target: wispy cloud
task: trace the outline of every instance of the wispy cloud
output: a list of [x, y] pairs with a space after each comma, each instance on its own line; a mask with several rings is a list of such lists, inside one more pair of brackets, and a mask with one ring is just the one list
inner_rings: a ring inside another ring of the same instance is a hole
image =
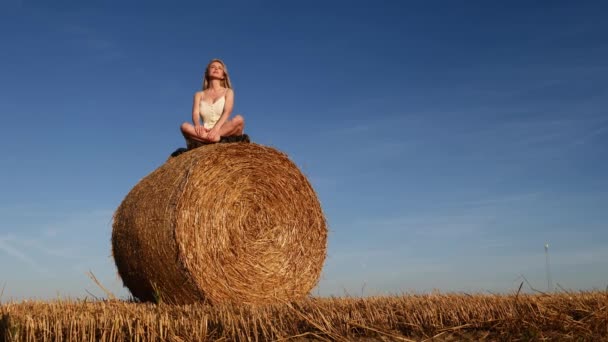
[[[354, 295], [364, 295], [413, 290], [420, 291], [429, 291], [435, 289], [446, 291], [507, 291], [516, 290], [522, 280], [521, 275], [525, 276], [538, 289], [545, 289], [545, 257], [541, 243], [536, 251], [529, 250], [525, 251], [511, 249], [506, 253], [495, 253], [491, 251], [497, 247], [480, 244], [476, 253], [432, 256], [431, 254], [412, 256], [393, 249], [364, 251], [347, 251], [328, 258], [325, 272], [319, 286], [319, 293], [340, 295], [345, 291]], [[551, 265], [554, 282], [577, 288], [605, 287], [605, 280], [600, 277], [591, 277], [575, 272], [576, 268], [583, 266], [601, 267], [608, 264], [608, 246], [592, 246], [588, 248], [565, 249], [561, 246], [551, 250]], [[499, 247], [509, 247], [501, 243]]]
[[596, 137], [597, 137], [608, 132], [608, 122], [606, 122], [602, 124], [595, 128], [590, 130], [573, 143], [575, 144], [573, 145], [580, 145], [588, 143], [590, 141]]
[[441, 199], [434, 201], [433, 205], [425, 209], [425, 213], [405, 213], [395, 216], [371, 218], [367, 216], [361, 219], [354, 219], [353, 224], [359, 225], [389, 227], [405, 226], [415, 224], [435, 224], [443, 222], [454, 222], [467, 223], [487, 221], [495, 218], [496, 213], [513, 204], [517, 204], [521, 206], [532, 206], [534, 202], [543, 200], [543, 193], [536, 191], [534, 192], [506, 193], [497, 193], [491, 196], [480, 197], [471, 199], [470, 197], [459, 200], [442, 201]]
[[366, 219], [356, 222], [357, 226], [367, 227], [374, 230], [380, 231], [384, 234], [390, 234], [401, 231], [413, 237], [460, 237], [481, 231], [494, 217], [490, 215], [470, 214], [463, 213], [461, 214], [437, 215], [419, 216], [403, 216], [388, 218]]
[[480, 209], [481, 207], [494, 206], [512, 203], [516, 203], [521, 204], [522, 202], [526, 202], [538, 200], [542, 196], [542, 192], [528, 192], [530, 193], [506, 194], [508, 195], [488, 197], [474, 200], [463, 201], [456, 204], [459, 206], [466, 207], [477, 209]]
[[525, 120], [504, 124], [501, 127], [505, 133], [510, 133], [521, 139], [515, 140], [516, 145], [532, 146], [539, 144], [549, 143], [558, 144], [571, 144], [581, 139], [594, 136], [604, 131], [608, 126], [606, 121], [592, 117], [590, 118], [568, 119], [546, 120], [542, 121], [538, 120]]
[[7, 9], [18, 9], [22, 8], [24, 0], [4, 0], [0, 2], [0, 8]]
[[9, 235], [9, 236], [0, 237], [0, 250], [19, 261], [28, 265], [36, 272], [42, 274], [48, 273], [48, 270], [45, 269], [40, 265], [30, 256], [24, 253], [22, 249], [14, 246], [16, 243], [18, 246], [18, 241], [13, 237]]
[[79, 257], [76, 250], [71, 247], [54, 247], [54, 244], [46, 240], [42, 239], [32, 238], [27, 239], [21, 239], [19, 242], [22, 246], [38, 252], [44, 255], [53, 256], [70, 259], [75, 259]]
[[102, 62], [110, 62], [124, 58], [125, 54], [124, 50], [120, 47], [115, 39], [112, 39], [101, 33], [89, 27], [75, 24], [65, 24], [62, 28], [65, 33], [71, 38], [72, 42], [80, 47], [85, 51], [89, 52], [92, 58]]
[[[471, 96], [485, 95], [484, 101], [505, 103], [506, 100], [513, 103], [530, 102], [528, 96], [556, 92], [566, 87], [570, 87], [575, 82], [586, 82], [591, 79], [600, 79], [608, 73], [608, 68], [605, 63], [593, 65], [589, 61], [582, 64], [568, 64], [537, 62], [528, 63], [524, 61], [518, 63], [514, 61], [506, 62], [497, 62], [493, 60], [489, 60], [484, 63], [479, 63], [458, 69], [451, 70], [453, 74], [459, 81], [456, 88], [455, 83], [448, 83], [444, 86], [436, 88], [443, 92], [451, 91], [458, 95]], [[589, 93], [588, 98], [594, 96]]]
[[[108, 210], [94, 210], [72, 214], [63, 214], [56, 212], [54, 216], [49, 216], [48, 210], [31, 207], [20, 207], [11, 211], [4, 207], [4, 211], [11, 212], [12, 216], [6, 224], [27, 225], [28, 229], [15, 229], [11, 231], [5, 231], [4, 235], [0, 236], [0, 249], [9, 255], [41, 271], [41, 260], [46, 260], [50, 257], [73, 261], [80, 260], [88, 253], [77, 245], [68, 244], [76, 232], [79, 236], [89, 229], [97, 230], [97, 235], [109, 234], [111, 225], [112, 211]], [[36, 217], [33, 223], [27, 223], [28, 218]]]
[[339, 121], [339, 125], [334, 125], [330, 127], [325, 127], [318, 133], [323, 137], [332, 137], [338, 139], [358, 139], [362, 141], [373, 143], [377, 138], [387, 134], [400, 132], [405, 128], [419, 125], [423, 120], [422, 114], [417, 112], [394, 112], [392, 113], [385, 113], [382, 115], [374, 114], [374, 117], [367, 120], [345, 121]]
[[[514, 175], [535, 167], [544, 162], [559, 159], [564, 160], [576, 156], [583, 144], [591, 142], [593, 138], [605, 133], [608, 128], [605, 121], [593, 118], [570, 119], [566, 118], [550, 120], [530, 119], [522, 119], [499, 123], [487, 124], [461, 133], [456, 132], [443, 139], [443, 143], [449, 146], [458, 146], [460, 160], [479, 167], [487, 165], [493, 166], [494, 171], [501, 171], [509, 175]], [[432, 142], [433, 136], [428, 136], [429, 141]]]

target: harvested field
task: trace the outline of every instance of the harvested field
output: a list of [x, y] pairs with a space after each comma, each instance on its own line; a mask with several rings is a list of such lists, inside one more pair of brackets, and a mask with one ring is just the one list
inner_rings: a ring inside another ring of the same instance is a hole
[[492, 295], [480, 294], [437, 294], [358, 298], [311, 298], [301, 301], [261, 306], [215, 306], [199, 304], [177, 306], [164, 304], [145, 304], [122, 301], [54, 301], [48, 302], [28, 301], [0, 304], [0, 334], [6, 341], [194, 341], [217, 340], [232, 341], [321, 340], [344, 341], [410, 341], [431, 340], [438, 341], [485, 340], [514, 341], [547, 340], [608, 341], [608, 293], [599, 291], [577, 293]]

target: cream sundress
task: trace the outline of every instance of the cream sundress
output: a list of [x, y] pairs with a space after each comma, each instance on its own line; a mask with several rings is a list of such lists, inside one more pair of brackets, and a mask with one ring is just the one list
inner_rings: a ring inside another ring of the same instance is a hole
[[200, 108], [200, 115], [204, 123], [204, 127], [208, 129], [212, 129], [220, 118], [223, 112], [225, 100], [227, 89], [224, 94], [212, 104], [210, 104], [203, 100], [201, 95]]

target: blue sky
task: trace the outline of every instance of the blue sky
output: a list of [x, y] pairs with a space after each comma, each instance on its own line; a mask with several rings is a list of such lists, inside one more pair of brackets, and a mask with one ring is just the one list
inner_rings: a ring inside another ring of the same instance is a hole
[[608, 6], [599, 2], [550, 1], [494, 3], [482, 2], [322, 1], [232, 1], [228, 3], [183, 2], [51, 1], [7, 0], [0, 7], [0, 286], [5, 286], [3, 299], [73, 297], [104, 294], [84, 274], [90, 270], [114, 293], [126, 298], [110, 254], [111, 218], [123, 198], [140, 179], [161, 165], [174, 149], [184, 145], [177, 127], [190, 119], [192, 95], [200, 87], [203, 70], [210, 58], [221, 58], [227, 63], [236, 93], [235, 112], [245, 116], [247, 133], [258, 143], [272, 146], [288, 153], [315, 186], [329, 223], [328, 256], [319, 286], [312, 292], [321, 295], [365, 295], [431, 291], [504, 292], [516, 290], [523, 274], [535, 288], [546, 290], [544, 244], [549, 242], [553, 283], [570, 290], [604, 288], [608, 285], [608, 26], [605, 16]]

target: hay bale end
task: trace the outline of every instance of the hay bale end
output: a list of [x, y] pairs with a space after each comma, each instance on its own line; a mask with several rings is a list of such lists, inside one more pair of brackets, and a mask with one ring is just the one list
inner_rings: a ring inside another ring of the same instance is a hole
[[112, 236], [112, 252], [123, 283], [135, 297], [143, 301], [162, 301], [177, 304], [193, 303], [199, 301], [259, 304], [285, 300], [293, 300], [306, 296], [318, 281], [326, 255], [327, 226], [321, 207], [315, 192], [306, 178], [286, 155], [273, 148], [251, 143], [215, 144], [198, 148], [171, 159], [140, 181], [129, 193], [115, 212]]

